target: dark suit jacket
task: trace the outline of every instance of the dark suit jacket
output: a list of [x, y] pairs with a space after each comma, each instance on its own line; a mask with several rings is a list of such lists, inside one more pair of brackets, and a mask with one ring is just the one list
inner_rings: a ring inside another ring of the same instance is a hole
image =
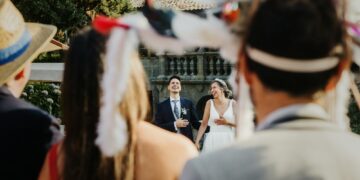
[[60, 134], [58, 130], [58, 127], [53, 118], [43, 111], [26, 102], [14, 97], [6, 87], [0, 87], [0, 142], [1, 146], [0, 151], [0, 179], [37, 179], [46, 155], [47, 151], [51, 145], [53, 143], [60, 138]]
[[[180, 112], [183, 119], [187, 119], [190, 122], [188, 126], [183, 128], [179, 128], [181, 134], [185, 135], [187, 137], [192, 141], [193, 141], [192, 127], [198, 130], [201, 124], [202, 123], [200, 123], [196, 114], [196, 110], [192, 102], [191, 101], [184, 98], [180, 98], [181, 110], [185, 109], [186, 113], [187, 114], [183, 114], [183, 112]], [[174, 125], [175, 117], [174, 117], [170, 102], [170, 98], [169, 98], [164, 101], [158, 104], [157, 111], [155, 115], [155, 118], [154, 123], [160, 127], [173, 132], [177, 132]], [[209, 128], [207, 128], [207, 133], [209, 130]]]

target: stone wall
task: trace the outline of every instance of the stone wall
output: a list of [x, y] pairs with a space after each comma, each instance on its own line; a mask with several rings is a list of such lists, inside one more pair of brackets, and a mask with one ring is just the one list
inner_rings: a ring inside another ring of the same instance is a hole
[[215, 78], [227, 79], [231, 72], [231, 65], [222, 59], [216, 51], [209, 51], [204, 49], [200, 49], [196, 51], [187, 53], [182, 56], [168, 54], [155, 56], [150, 54], [146, 56], [142, 55], [142, 61], [149, 80], [149, 92], [151, 100], [152, 114], [156, 113], [157, 104], [169, 97], [169, 93], [167, 89], [169, 77], [175, 74], [181, 77], [182, 81], [182, 89], [181, 96], [191, 100], [196, 106], [200, 98], [209, 94], [210, 83]]
[[[170, 96], [167, 89], [169, 77], [175, 74], [180, 76], [182, 79], [182, 89], [181, 96], [191, 100], [196, 105], [201, 97], [209, 94], [210, 82], [215, 78], [220, 78], [226, 80], [231, 72], [231, 65], [222, 59], [216, 51], [211, 51], [207, 49], [198, 49], [181, 56], [169, 54], [155, 56], [146, 50], [140, 50], [142, 63], [143, 63], [148, 79], [149, 86], [148, 87], [152, 109], [151, 116], [156, 112], [156, 108], [158, 103]], [[64, 68], [64, 63], [33, 63], [31, 78], [32, 81], [54, 82], [61, 82]]]

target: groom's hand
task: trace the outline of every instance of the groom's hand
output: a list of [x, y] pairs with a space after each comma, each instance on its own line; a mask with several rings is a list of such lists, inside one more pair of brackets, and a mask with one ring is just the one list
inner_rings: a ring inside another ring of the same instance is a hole
[[185, 119], [177, 119], [176, 122], [176, 127], [180, 128], [185, 127], [189, 124], [189, 121]]

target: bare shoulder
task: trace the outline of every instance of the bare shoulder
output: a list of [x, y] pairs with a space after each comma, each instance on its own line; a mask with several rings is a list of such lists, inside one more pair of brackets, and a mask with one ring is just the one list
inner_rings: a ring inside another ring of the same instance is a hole
[[156, 180], [178, 179], [184, 167], [186, 162], [190, 159], [198, 155], [198, 153], [194, 145], [191, 141], [180, 135], [164, 130], [149, 123], [142, 121], [138, 125], [138, 129], [137, 136], [138, 134], [137, 145], [137, 155], [136, 172], [142, 172], [137, 174], [137, 179], [158, 179]]
[[168, 155], [174, 154], [181, 154], [185, 156], [193, 157], [197, 155], [197, 151], [193, 143], [185, 137], [162, 129], [153, 125], [149, 123], [143, 121], [139, 123], [138, 128], [138, 137], [139, 143], [142, 143], [143, 145], [155, 150], [161, 152], [161, 151], [172, 152], [172, 153]]
[[210, 106], [210, 104], [212, 100], [213, 99], [209, 99], [208, 101], [207, 99], [206, 106]]

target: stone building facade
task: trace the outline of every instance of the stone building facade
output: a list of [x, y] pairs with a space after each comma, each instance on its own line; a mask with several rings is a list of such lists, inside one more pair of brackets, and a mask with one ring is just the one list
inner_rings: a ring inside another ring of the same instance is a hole
[[198, 101], [203, 97], [209, 95], [210, 82], [217, 77], [227, 81], [232, 69], [232, 65], [228, 62], [221, 58], [218, 52], [205, 49], [199, 49], [189, 52], [181, 56], [169, 54], [159, 55], [156, 56], [144, 50], [140, 50], [141, 58], [149, 80], [149, 96], [152, 108], [152, 114], [156, 112], [156, 105], [170, 96], [167, 89], [169, 76], [176, 75], [181, 76], [182, 82], [182, 89], [181, 96], [192, 100], [197, 107], [200, 115], [202, 111], [202, 101]]

